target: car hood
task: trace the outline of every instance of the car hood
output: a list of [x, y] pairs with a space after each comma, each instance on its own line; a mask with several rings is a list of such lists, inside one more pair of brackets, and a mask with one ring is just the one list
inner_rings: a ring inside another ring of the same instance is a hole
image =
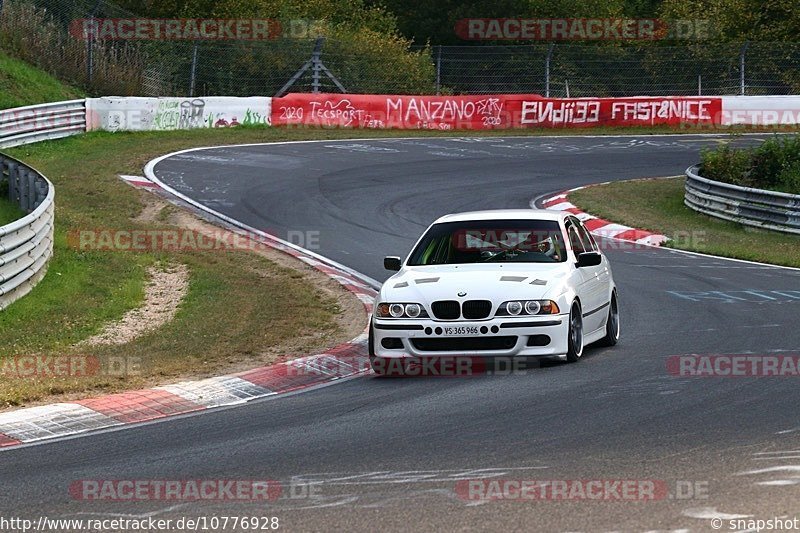
[[429, 304], [435, 300], [450, 299], [460, 300], [485, 299], [497, 304], [512, 299], [542, 299], [560, 294], [563, 283], [569, 274], [569, 264], [565, 263], [542, 263], [475, 265], [446, 265], [405, 268], [385, 282], [379, 294], [379, 301]]

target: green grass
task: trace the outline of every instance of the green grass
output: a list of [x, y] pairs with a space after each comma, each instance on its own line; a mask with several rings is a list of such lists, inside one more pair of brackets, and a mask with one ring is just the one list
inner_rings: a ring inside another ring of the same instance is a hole
[[590, 187], [570, 193], [570, 201], [583, 210], [611, 221], [663, 234], [673, 239], [669, 245], [674, 248], [699, 252], [715, 255], [787, 266], [800, 267], [800, 236], [752, 228], [731, 222], [721, 220], [697, 213], [683, 205], [684, 177], [666, 179], [626, 181]]
[[25, 214], [17, 205], [7, 199], [5, 194], [0, 191], [1, 196], [0, 197], [0, 226], [10, 223], [24, 216]]
[[4, 109], [42, 103], [80, 98], [84, 95], [77, 89], [67, 86], [45, 72], [31, 65], [0, 52], [0, 109]]
[[[142, 374], [123, 378], [102, 376], [88, 378], [0, 379], [0, 405], [21, 405], [56, 394], [87, 395], [139, 387], [186, 377], [210, 375], [245, 366], [258, 366], [280, 355], [283, 345], [300, 354], [346, 340], [336, 318], [340, 311], [335, 299], [314, 286], [303, 273], [283, 267], [253, 253], [166, 252], [146, 253], [95, 251], [78, 251], [67, 238], [71, 229], [144, 229], [169, 228], [169, 208], [148, 223], [133, 221], [141, 211], [146, 193], [131, 188], [116, 177], [118, 173], [139, 174], [145, 162], [158, 154], [183, 147], [233, 140], [232, 134], [218, 130], [205, 132], [181, 132], [154, 134], [94, 134], [12, 149], [7, 152], [39, 168], [56, 186], [56, 223], [54, 255], [45, 278], [30, 294], [0, 313], [0, 358], [27, 355], [91, 355], [107, 361], [112, 357], [141, 357]], [[126, 345], [92, 348], [90, 354], [74, 345], [142, 303], [147, 268], [159, 262], [180, 262], [189, 266], [191, 279], [189, 290], [174, 321]], [[264, 131], [243, 131], [245, 139]]]

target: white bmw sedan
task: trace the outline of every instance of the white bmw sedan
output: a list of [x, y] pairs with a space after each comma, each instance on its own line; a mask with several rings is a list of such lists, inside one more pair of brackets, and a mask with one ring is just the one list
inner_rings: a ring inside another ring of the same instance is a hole
[[580, 360], [588, 343], [599, 342], [607, 346], [616, 345], [620, 335], [620, 323], [616, 289], [608, 261], [593, 238], [580, 221], [569, 213], [529, 209], [484, 211], [447, 215], [437, 220], [427, 229], [404, 261], [397, 257], [384, 258], [385, 269], [399, 271], [384, 283], [376, 299], [369, 332], [369, 351], [373, 369], [380, 374], [400, 360], [453, 356], [508, 357], [552, 356], [572, 362]]

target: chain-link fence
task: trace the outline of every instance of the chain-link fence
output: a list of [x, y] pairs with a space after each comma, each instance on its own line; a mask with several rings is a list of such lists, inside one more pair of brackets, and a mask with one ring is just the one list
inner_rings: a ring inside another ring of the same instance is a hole
[[557, 97], [663, 95], [791, 94], [800, 91], [800, 43], [732, 43], [704, 42], [679, 46], [647, 45], [603, 46], [588, 44], [543, 44], [524, 46], [453, 46], [433, 47], [432, 54], [438, 75], [436, 86], [443, 92], [466, 93], [536, 93]]
[[441, 46], [393, 49], [355, 40], [327, 39], [315, 55], [316, 40], [283, 38], [264, 41], [212, 41], [100, 40], [70, 35], [70, 25], [79, 19], [137, 18], [133, 14], [103, 0], [0, 0], [0, 47], [96, 95], [196, 96], [213, 95], [274, 95], [283, 89], [295, 92], [336, 92], [402, 94], [456, 94], [535, 93], [557, 97], [659, 95], [786, 94], [800, 93], [800, 43], [725, 43], [710, 41], [673, 45], [658, 43], [570, 43], [505, 46]]

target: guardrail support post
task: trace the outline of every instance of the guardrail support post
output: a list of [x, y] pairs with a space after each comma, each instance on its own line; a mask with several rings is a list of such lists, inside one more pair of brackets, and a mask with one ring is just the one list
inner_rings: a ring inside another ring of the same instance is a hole
[[43, 202], [47, 194], [47, 188], [45, 182], [36, 179], [35, 184], [36, 193], [34, 206], [31, 206], [35, 209]]
[[28, 204], [27, 208], [29, 212], [32, 212], [35, 208], [37, 196], [37, 187], [36, 185], [37, 181], [37, 177], [35, 172], [29, 170], [28, 177], [29, 192], [28, 195]]
[[8, 165], [8, 189], [9, 187], [8, 197], [11, 202], [16, 203], [18, 199], [17, 195], [18, 185], [17, 187], [18, 181], [17, 166], [15, 163], [9, 162]]
[[19, 205], [24, 211], [29, 212], [30, 208], [29, 203], [30, 183], [31, 177], [29, 172], [25, 169], [20, 169], [19, 176]]

